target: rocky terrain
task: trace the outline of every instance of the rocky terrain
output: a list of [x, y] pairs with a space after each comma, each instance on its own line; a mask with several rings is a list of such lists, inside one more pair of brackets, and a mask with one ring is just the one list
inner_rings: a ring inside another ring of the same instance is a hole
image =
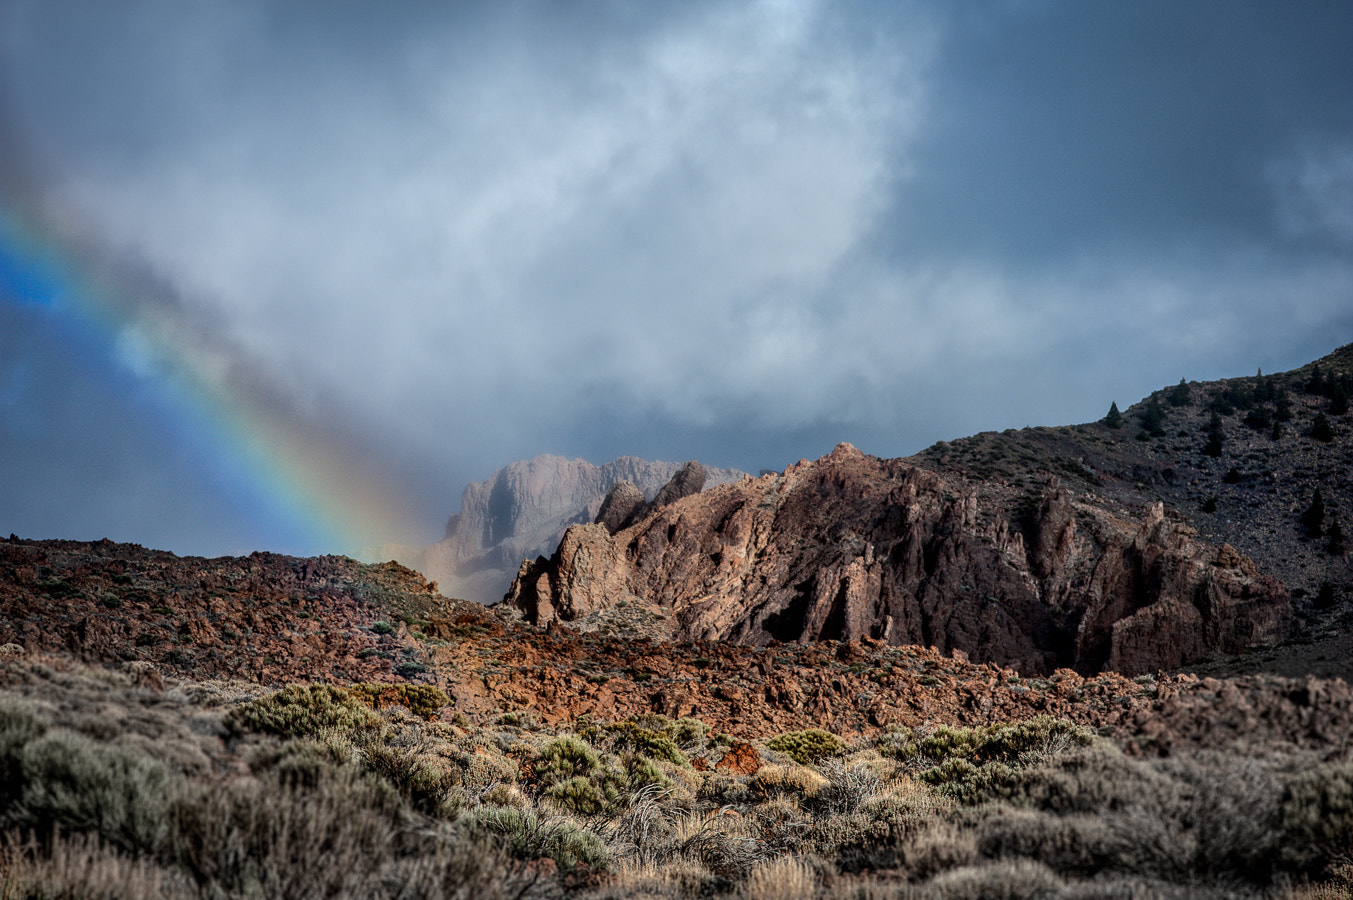
[[[1322, 490], [1328, 531], [1353, 498], [1348, 473], [1353, 444], [1335, 400], [1311, 382], [1336, 386], [1352, 372], [1350, 348], [1294, 372], [1170, 388], [1128, 408], [1120, 422], [988, 434], [942, 444], [906, 460], [878, 460], [844, 445], [831, 456], [684, 500], [612, 534], [595, 524], [571, 527], [553, 557], [523, 564], [510, 599], [532, 622], [577, 621], [620, 598], [668, 609], [667, 633], [678, 638], [715, 638], [753, 644], [774, 640], [874, 637], [895, 644], [932, 644], [1035, 673], [1066, 666], [1081, 671], [1147, 672], [1268, 647], [1243, 659], [1251, 671], [1287, 671], [1278, 660], [1304, 655], [1305, 671], [1347, 672], [1349, 558], [1326, 532], [1317, 538], [1302, 520], [1316, 488]], [[1332, 426], [1326, 441], [1310, 435], [1319, 415]], [[1291, 639], [1291, 654], [1272, 653], [1272, 645]]]
[[[682, 464], [621, 457], [599, 466], [580, 460], [544, 455], [507, 465], [482, 482], [470, 483], [462, 494], [460, 510], [449, 518], [443, 539], [421, 551], [393, 546], [362, 551], [362, 558], [369, 561], [396, 560], [438, 583], [444, 594], [494, 604], [503, 598], [522, 559], [553, 551], [569, 524], [594, 521], [608, 491], [620, 481], [633, 485], [645, 501], [651, 501], [681, 468]], [[705, 487], [735, 481], [745, 474], [737, 470], [703, 467]]]
[[61, 658], [122, 670], [154, 690], [166, 680], [242, 680], [262, 685], [317, 681], [428, 684], [447, 692], [455, 713], [486, 723], [506, 711], [529, 710], [546, 722], [561, 723], [587, 716], [613, 720], [646, 713], [697, 717], [719, 730], [746, 739], [813, 723], [842, 735], [874, 735], [895, 727], [942, 723], [976, 725], [1052, 714], [1117, 734], [1138, 748], [1164, 752], [1174, 745], [1213, 746], [1235, 740], [1325, 745], [1353, 731], [1353, 689], [1341, 681], [1255, 677], [1229, 681], [1158, 672], [1132, 679], [1110, 672], [1086, 678], [1066, 668], [1042, 676], [932, 648], [891, 645], [879, 639], [740, 645], [724, 641], [659, 642], [669, 613], [660, 606], [626, 602], [591, 617], [584, 632], [556, 622], [548, 630], [531, 627], [509, 610], [441, 597], [418, 575], [396, 564], [364, 565], [342, 557], [300, 559], [272, 554], [206, 560], [107, 542], [30, 541], [13, 538], [0, 544], [0, 645], [10, 658]]

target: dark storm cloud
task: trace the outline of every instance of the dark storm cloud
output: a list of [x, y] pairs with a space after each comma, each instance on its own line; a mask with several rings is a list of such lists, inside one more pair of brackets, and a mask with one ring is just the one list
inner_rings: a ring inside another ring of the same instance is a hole
[[1268, 240], [1274, 233], [1274, 201], [1268, 167], [1301, 152], [1305, 140], [1335, 138], [1346, 143], [1353, 132], [1353, 105], [1346, 101], [1353, 78], [1349, 8], [1321, 3], [1299, 9], [1268, 3], [1196, 3], [1143, 2], [1122, 4], [1032, 4], [1004, 7], [956, 19], [946, 49], [943, 76], [934, 82], [932, 126], [915, 149], [926, 175], [908, 190], [903, 216], [908, 241], [929, 251], [1000, 253], [1018, 261], [1075, 252], [1090, 242], [1130, 241], [1169, 245], [1180, 238]]
[[463, 485], [511, 459], [552, 451], [603, 460], [625, 452], [757, 469], [825, 452], [839, 439], [888, 456], [977, 430], [1085, 420], [1181, 377], [1214, 377], [1296, 366], [1353, 337], [1353, 111], [1352, 14], [1339, 5], [995, 3], [406, 4], [217, 2], [104, 4], [29, 0], [7, 4], [0, 19], [0, 60], [9, 94], [4, 126], [42, 166], [25, 186], [46, 218], [149, 265], [182, 304], [172, 316], [147, 304], [119, 336], [123, 368], [136, 369], [138, 336], [182, 345], [186, 328], [212, 322], [197, 347], [224, 372], [244, 370], [333, 444], [399, 481], [420, 508], [403, 540], [432, 540]]

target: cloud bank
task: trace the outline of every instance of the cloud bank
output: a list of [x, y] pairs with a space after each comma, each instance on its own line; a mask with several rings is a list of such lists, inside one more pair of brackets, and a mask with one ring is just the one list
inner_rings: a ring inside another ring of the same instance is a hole
[[[303, 432], [294, 450], [339, 479], [397, 498], [351, 539], [431, 542], [463, 486], [509, 460], [552, 451], [601, 461], [626, 453], [760, 469], [823, 453], [840, 439], [888, 456], [982, 429], [1085, 421], [1164, 384], [1296, 366], [1353, 338], [1353, 112], [1348, 111], [1350, 14], [1217, 3], [1092, 8], [1070, 3], [694, 3], [651, 10], [604, 4], [400, 4], [378, 15], [359, 4], [26, 2], [6, 5], [0, 54], [8, 86], [4, 129], [35, 164], [23, 178], [8, 177], [5, 202], [97, 256], [117, 288], [119, 323], [108, 346], [80, 350], [133, 386], [182, 375], [246, 401], [244, 411]], [[63, 463], [50, 453], [74, 414], [24, 387], [24, 366], [58, 385], [93, 378], [59, 368], [71, 340], [32, 304], [7, 313], [37, 341], [23, 366], [6, 354], [5, 407], [44, 420], [39, 441], [6, 422], [6, 454], [53, 477]], [[255, 525], [238, 509], [209, 535], [191, 521], [167, 527], [182, 547], [200, 553], [262, 534], [300, 553], [326, 549]], [[156, 455], [124, 435], [112, 440], [131, 461]], [[70, 523], [117, 521], [69, 501]], [[252, 429], [263, 443], [283, 441], [281, 427]], [[113, 497], [138, 482], [124, 474], [108, 480]], [[183, 468], [215, 465], [209, 446]], [[109, 387], [109, 408], [136, 392]]]

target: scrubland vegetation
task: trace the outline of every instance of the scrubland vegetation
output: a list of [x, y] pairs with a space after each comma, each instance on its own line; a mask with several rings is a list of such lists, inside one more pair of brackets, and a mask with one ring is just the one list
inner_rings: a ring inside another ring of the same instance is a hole
[[850, 742], [814, 728], [753, 741], [760, 759], [755, 773], [717, 766], [735, 742], [696, 720], [647, 715], [616, 723], [586, 719], [546, 728], [529, 709], [477, 724], [449, 715], [446, 697], [430, 686], [295, 685], [273, 692], [234, 683], [182, 683], [161, 693], [131, 687], [123, 675], [99, 670], [53, 671], [35, 660], [0, 696], [0, 896], [6, 898], [429, 897], [636, 897], [855, 898], [1340, 897], [1353, 887], [1353, 764], [1345, 749], [1327, 754], [1232, 749], [1140, 760], [1084, 727], [1048, 717], [976, 728], [919, 727]]

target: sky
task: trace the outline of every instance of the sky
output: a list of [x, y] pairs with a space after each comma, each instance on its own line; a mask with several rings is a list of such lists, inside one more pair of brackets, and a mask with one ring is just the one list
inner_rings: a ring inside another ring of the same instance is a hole
[[1295, 368], [1353, 340], [1353, 5], [1335, 2], [997, 0], [383, 3], [240, 0], [3, 0], [0, 4], [0, 532], [35, 538], [114, 539], [191, 555], [344, 553], [388, 541], [420, 547], [437, 541], [465, 486], [513, 460], [549, 453], [601, 463], [621, 455], [776, 471], [847, 441], [876, 456], [900, 456], [977, 431], [1090, 422], [1165, 385]]

